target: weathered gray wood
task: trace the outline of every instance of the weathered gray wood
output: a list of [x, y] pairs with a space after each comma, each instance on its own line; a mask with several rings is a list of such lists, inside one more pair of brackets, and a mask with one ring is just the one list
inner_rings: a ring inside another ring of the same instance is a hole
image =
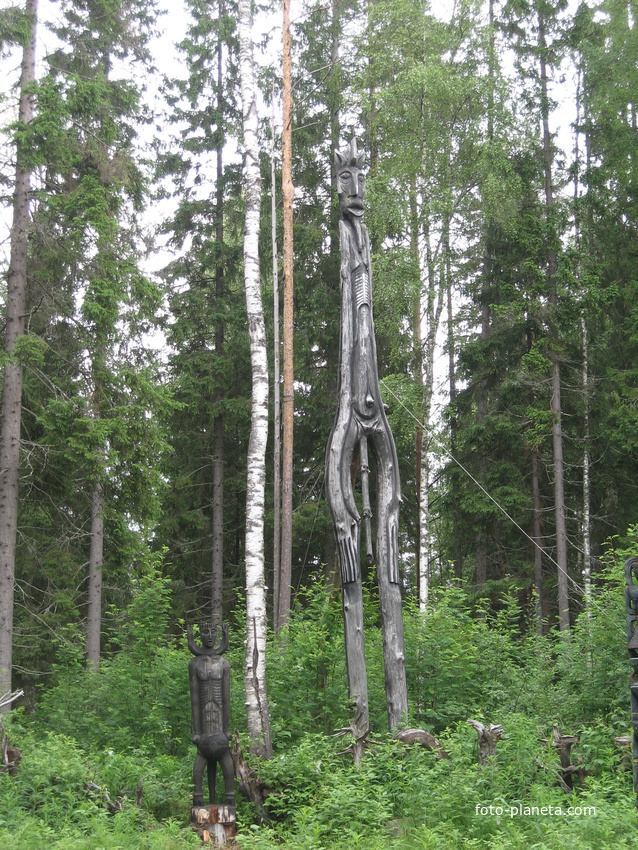
[[[342, 214], [339, 226], [341, 249], [341, 318], [338, 408], [327, 448], [326, 465], [326, 494], [334, 525], [343, 592], [345, 641], [350, 695], [356, 705], [352, 729], [357, 741], [364, 741], [369, 729], [361, 595], [360, 540], [361, 520], [354, 497], [354, 483], [351, 471], [353, 460], [358, 457], [361, 474], [363, 516], [368, 560], [376, 560], [384, 640], [384, 663], [389, 727], [394, 728], [406, 719], [408, 710], [401, 595], [399, 583], [398, 534], [400, 487], [396, 449], [381, 397], [373, 319], [370, 245], [366, 227], [362, 222], [364, 190], [363, 159], [353, 139], [347, 151], [336, 153], [337, 183]], [[376, 522], [376, 553], [372, 542], [372, 511], [369, 494], [370, 452], [375, 458], [377, 489]]]
[[479, 763], [481, 767], [496, 760], [496, 752], [498, 741], [502, 738], [508, 738], [500, 724], [491, 724], [487, 727], [479, 721], [468, 719], [467, 722], [477, 731], [479, 746]]
[[[12, 673], [13, 622], [16, 547], [18, 516], [20, 465], [20, 445], [23, 369], [19, 358], [15, 356], [18, 343], [25, 331], [25, 324], [28, 280], [27, 275], [28, 236], [30, 227], [29, 204], [31, 189], [31, 167], [28, 160], [28, 143], [18, 141], [16, 149], [16, 161], [13, 203], [13, 220], [10, 239], [10, 258], [5, 299], [4, 349], [6, 354], [2, 384], [0, 436], [0, 694], [11, 691]], [[23, 129], [32, 120], [34, 102], [33, 83], [35, 79], [37, 0], [25, 0], [25, 24], [30, 27], [25, 33], [20, 84], [20, 94], [18, 120], [21, 132], [18, 139], [26, 139]], [[3, 703], [0, 712], [9, 711], [9, 703]]]
[[411, 728], [402, 730], [396, 733], [396, 739], [406, 745], [411, 745], [416, 744], [436, 753], [440, 760], [449, 760], [449, 756], [437, 738], [426, 730], [415, 728]]
[[563, 789], [569, 792], [573, 791], [573, 775], [578, 774], [581, 785], [584, 781], [586, 772], [581, 760], [578, 765], [572, 765], [571, 748], [579, 740], [577, 736], [560, 734], [558, 724], [554, 724], [552, 732], [552, 746], [558, 750], [561, 767], [559, 779], [559, 783]]

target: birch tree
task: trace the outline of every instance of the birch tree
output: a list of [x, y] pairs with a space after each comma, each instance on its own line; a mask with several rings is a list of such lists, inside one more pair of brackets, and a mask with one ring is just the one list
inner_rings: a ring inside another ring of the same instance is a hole
[[253, 749], [266, 759], [272, 752], [265, 674], [266, 664], [266, 595], [264, 561], [264, 514], [266, 455], [268, 428], [268, 370], [265, 325], [260, 283], [259, 258], [259, 236], [261, 189], [258, 138], [258, 122], [252, 34], [252, 10], [250, 0], [240, 0], [238, 25], [240, 44], [240, 77], [243, 123], [245, 207], [244, 253], [244, 276], [252, 372], [251, 429], [248, 450], [245, 554], [246, 584], [246, 641], [245, 684], [248, 732], [253, 742]]

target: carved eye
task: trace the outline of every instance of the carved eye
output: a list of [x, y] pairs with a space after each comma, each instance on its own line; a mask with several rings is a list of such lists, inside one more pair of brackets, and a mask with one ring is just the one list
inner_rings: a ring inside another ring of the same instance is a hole
[[350, 180], [352, 176], [351, 172], [347, 171], [343, 171], [340, 175], [340, 179], [345, 182], [349, 181]]

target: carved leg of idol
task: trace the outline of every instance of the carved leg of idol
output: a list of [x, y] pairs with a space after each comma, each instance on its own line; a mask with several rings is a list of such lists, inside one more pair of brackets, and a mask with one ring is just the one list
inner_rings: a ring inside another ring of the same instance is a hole
[[369, 734], [369, 721], [366, 664], [364, 650], [364, 623], [361, 573], [359, 563], [359, 529], [360, 519], [355, 502], [352, 475], [353, 460], [359, 447], [359, 436], [355, 418], [351, 415], [349, 399], [341, 399], [334, 427], [328, 444], [326, 470], [326, 492], [335, 530], [341, 578], [345, 646], [349, 693], [354, 705], [354, 716], [350, 727], [339, 732], [344, 733], [351, 732], [355, 741], [347, 750], [353, 752], [355, 762], [359, 762], [363, 754]]
[[399, 581], [398, 553], [399, 491], [394, 445], [387, 433], [382, 432], [374, 435], [373, 446], [377, 462], [378, 499], [377, 504], [377, 569], [383, 637], [384, 665], [388, 720], [390, 731], [407, 722], [408, 706], [401, 591]]
[[631, 684], [629, 689], [631, 706], [631, 723], [633, 730], [634, 775], [634, 790], [636, 794], [636, 807], [638, 810], [638, 680], [638, 658], [634, 657], [629, 659], [633, 668], [633, 672], [631, 675]]
[[209, 794], [209, 800], [211, 804], [215, 804], [215, 788], [216, 784], [217, 762], [216, 760], [208, 759], [208, 765], [207, 774]]
[[[199, 752], [196, 760], [194, 769], [195, 789], [191, 814], [191, 821], [193, 828], [204, 842], [210, 842], [216, 846], [224, 846], [233, 841], [237, 831], [234, 790], [234, 765], [228, 749], [219, 760], [224, 774], [225, 786], [225, 799], [223, 805], [215, 803], [215, 788], [218, 759], [205, 759]], [[204, 806], [201, 791], [205, 764], [207, 767], [207, 773], [210, 804]]]
[[224, 804], [227, 806], [235, 806], [235, 793], [234, 788], [235, 776], [234, 763], [229, 749], [220, 760], [221, 765], [224, 778], [225, 792]]
[[345, 641], [349, 694], [354, 706], [354, 714], [350, 729], [355, 740], [352, 749], [355, 763], [359, 763], [364, 752], [369, 732], [369, 720], [368, 697], [364, 645], [362, 584], [360, 577], [357, 580], [343, 584], [342, 591]]
[[199, 806], [203, 805], [203, 780], [204, 770], [207, 764], [206, 760], [198, 751], [195, 759], [193, 771], [193, 784], [194, 788], [193, 801], [193, 806]]

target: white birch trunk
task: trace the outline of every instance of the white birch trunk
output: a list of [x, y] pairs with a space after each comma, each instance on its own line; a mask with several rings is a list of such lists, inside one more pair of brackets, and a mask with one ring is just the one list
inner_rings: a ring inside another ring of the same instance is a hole
[[[11, 691], [13, 629], [13, 611], [19, 489], [20, 440], [22, 397], [22, 366], [14, 357], [18, 341], [24, 333], [27, 289], [27, 257], [29, 218], [30, 172], [23, 165], [20, 147], [17, 147], [13, 205], [13, 221], [10, 239], [10, 263], [7, 283], [5, 349], [8, 358], [5, 366], [2, 394], [2, 426], [0, 434], [0, 695]], [[32, 97], [28, 90], [35, 77], [37, 0], [26, 0], [25, 10], [31, 21], [31, 36], [24, 46], [20, 81], [19, 124], [28, 124], [34, 115]]]
[[430, 569], [429, 487], [430, 483], [430, 426], [432, 402], [434, 395], [434, 358], [437, 338], [443, 307], [443, 278], [436, 279], [433, 262], [429, 228], [427, 224], [424, 230], [425, 256], [423, 274], [425, 278], [425, 303], [424, 308], [426, 327], [423, 348], [424, 373], [422, 377], [423, 389], [422, 424], [423, 428], [419, 504], [419, 607], [422, 612], [426, 610], [429, 597]]
[[251, 358], [252, 382], [251, 429], [248, 450], [245, 554], [246, 564], [246, 640], [245, 685], [248, 730], [254, 749], [264, 757], [271, 756], [270, 725], [266, 689], [266, 592], [264, 566], [264, 528], [265, 464], [268, 427], [268, 379], [265, 325], [260, 284], [258, 245], [261, 191], [258, 138], [258, 124], [252, 38], [252, 12], [250, 0], [239, 0], [240, 78], [242, 98], [244, 147], [244, 181], [246, 196], [244, 244], [244, 275]]
[[[426, 612], [429, 599], [430, 567], [429, 560], [430, 555], [429, 536], [429, 485], [430, 469], [428, 443], [424, 441], [421, 456], [421, 468], [420, 472], [421, 490], [419, 500], [419, 607], [421, 612]], [[428, 417], [423, 419], [424, 433], [429, 429]]]

